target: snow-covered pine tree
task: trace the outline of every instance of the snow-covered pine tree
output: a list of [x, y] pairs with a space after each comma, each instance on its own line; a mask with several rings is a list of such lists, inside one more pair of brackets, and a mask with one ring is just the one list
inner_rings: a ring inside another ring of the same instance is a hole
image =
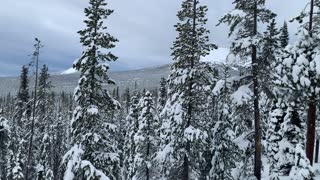
[[11, 141], [10, 134], [10, 129], [11, 129], [8, 123], [7, 119], [4, 118], [2, 112], [2, 110], [0, 110], [0, 179], [6, 180], [7, 178], [7, 170], [11, 168], [6, 166], [9, 165], [10, 167], [10, 163], [6, 162], [10, 160], [10, 158], [8, 158], [9, 152], [9, 148], [8, 150], [9, 145], [9, 141]]
[[276, 29], [276, 24], [275, 19], [272, 19], [270, 23], [267, 27], [267, 30], [264, 32], [262, 42], [262, 49], [261, 54], [259, 57], [259, 80], [261, 85], [260, 85], [262, 89], [261, 90], [265, 92], [269, 98], [273, 98], [272, 89], [272, 80], [273, 76], [270, 72], [273, 68], [273, 67], [276, 62], [276, 57], [280, 54], [279, 47], [279, 37], [278, 39], [279, 32], [277, 28]]
[[155, 107], [158, 107], [159, 93], [159, 89], [158, 88], [154, 88], [148, 92], [151, 92], [149, 93], [153, 94], [154, 103]]
[[6, 118], [11, 120], [13, 115], [14, 110], [14, 106], [13, 99], [11, 95], [11, 92], [8, 92], [7, 96], [4, 96], [0, 97], [0, 109], [4, 110], [3, 111], [3, 114]]
[[291, 171], [290, 176], [291, 180], [310, 180], [314, 179], [313, 169], [309, 161], [306, 156], [305, 151], [305, 147], [301, 144], [297, 144], [296, 148], [295, 149], [294, 163], [295, 163], [293, 168]]
[[287, 23], [285, 20], [284, 23], [280, 30], [280, 42], [281, 48], [285, 49], [284, 48], [289, 44], [289, 35]]
[[134, 165], [134, 159], [136, 155], [136, 153], [135, 142], [134, 137], [137, 132], [139, 127], [138, 120], [140, 111], [139, 106], [139, 102], [138, 93], [134, 92], [131, 98], [129, 112], [126, 118], [126, 131], [124, 153], [124, 167], [123, 178], [126, 179], [133, 179], [133, 178], [136, 174], [136, 168]]
[[131, 98], [130, 89], [128, 88], [126, 88], [122, 96], [123, 97], [126, 111], [126, 114], [129, 114], [130, 104]]
[[[39, 133], [44, 132], [47, 127], [48, 129], [48, 126], [53, 124], [54, 112], [53, 112], [55, 108], [54, 103], [54, 97], [52, 93], [52, 83], [50, 79], [50, 75], [48, 72], [48, 68], [45, 64], [43, 66], [40, 73], [38, 89], [38, 95], [36, 107], [37, 110], [36, 115], [36, 120], [35, 125], [36, 123], [38, 130], [39, 128]], [[44, 136], [41, 136], [41, 140], [42, 138]]]
[[259, 100], [259, 76], [260, 74], [259, 69], [260, 61], [258, 57], [258, 51], [257, 47], [259, 42], [261, 42], [261, 35], [258, 31], [258, 22], [262, 23], [266, 23], [270, 21], [275, 15], [269, 10], [265, 8], [265, 0], [235, 0], [233, 3], [235, 6], [233, 10], [229, 13], [222, 17], [219, 24], [223, 23], [227, 23], [230, 27], [230, 31], [229, 36], [233, 34], [235, 35], [235, 41], [232, 46], [231, 51], [235, 54], [239, 55], [243, 59], [249, 60], [251, 63], [253, 91], [254, 111], [253, 110], [255, 125], [255, 147], [254, 170], [254, 176], [259, 180], [261, 179], [261, 171], [262, 167], [261, 160], [262, 153], [261, 136]]
[[[275, 93], [273, 81], [274, 78], [273, 73], [270, 73], [274, 68], [276, 64], [276, 59], [280, 54], [279, 33], [278, 28], [277, 30], [276, 25], [275, 18], [270, 21], [270, 22], [266, 30], [263, 35], [263, 38], [261, 44], [262, 48], [259, 54], [259, 76], [260, 88], [261, 88], [259, 104], [260, 106], [262, 130], [262, 144], [267, 146], [267, 140], [266, 136], [269, 126], [270, 115], [270, 111], [272, 108], [273, 101], [278, 101], [274, 100], [277, 96]], [[263, 155], [269, 154], [267, 151], [262, 151]], [[265, 147], [264, 150], [268, 150]]]
[[308, 104], [304, 104], [304, 106], [308, 106], [308, 113], [307, 120], [303, 121], [308, 123], [307, 131], [306, 154], [312, 166], [313, 162], [315, 135], [315, 125], [317, 105], [318, 94], [318, 85], [320, 81], [319, 77], [320, 73], [319, 58], [320, 52], [319, 24], [320, 24], [319, 17], [320, 4], [319, 1], [310, 0], [312, 1], [308, 4], [310, 7], [310, 12], [303, 12], [296, 18], [301, 23], [303, 23], [304, 18], [308, 18], [308, 22], [304, 23], [299, 29], [298, 35], [298, 39], [293, 46], [287, 47], [283, 53], [281, 58], [279, 58], [279, 64], [277, 67], [277, 73], [279, 76], [279, 80], [282, 84], [281, 85], [286, 87], [297, 97], [305, 97], [300, 103], [308, 101]]
[[15, 107], [12, 119], [9, 123], [11, 128], [11, 140], [9, 144], [10, 154], [11, 157], [9, 157], [11, 164], [8, 170], [8, 174], [7, 175], [8, 179], [23, 179], [24, 177], [23, 172], [27, 156], [26, 157], [27, 151], [27, 141], [26, 132], [27, 132], [26, 128], [29, 123], [29, 119], [31, 115], [31, 111], [29, 91], [29, 79], [28, 77], [29, 69], [27, 66], [23, 66], [21, 72], [19, 89], [16, 97], [14, 101]]
[[157, 109], [159, 113], [161, 112], [165, 105], [167, 100], [167, 81], [163, 76], [160, 81], [160, 85], [158, 99], [158, 105]]
[[259, 103], [260, 107], [262, 127], [262, 141], [265, 145], [265, 139], [267, 131], [268, 127], [269, 113], [272, 106], [272, 102], [275, 97], [274, 90], [273, 77], [274, 79], [273, 73], [269, 73], [273, 70], [276, 63], [276, 59], [280, 53], [279, 36], [279, 32], [276, 26], [275, 18], [272, 19], [263, 35], [263, 38], [261, 44], [262, 48], [259, 54], [259, 79], [261, 91], [260, 94], [260, 99]]
[[16, 99], [15, 100], [15, 108], [13, 118], [11, 122], [12, 123], [11, 128], [12, 126], [12, 138], [11, 142], [12, 146], [11, 147], [13, 151], [13, 153], [16, 153], [18, 149], [19, 143], [21, 143], [21, 141], [26, 141], [25, 136], [26, 135], [21, 132], [25, 132], [23, 130], [25, 127], [25, 120], [29, 118], [30, 116], [31, 111], [29, 101], [30, 101], [29, 90], [29, 81], [28, 74], [29, 70], [28, 67], [24, 66], [23, 65], [20, 77], [20, 84]]
[[117, 145], [119, 157], [119, 163], [120, 171], [118, 174], [118, 175], [117, 179], [121, 179], [123, 167], [124, 159], [125, 158], [124, 155], [125, 140], [126, 128], [125, 123], [126, 125], [126, 116], [124, 107], [126, 106], [122, 105], [115, 113], [115, 122], [118, 128], [116, 134], [116, 139], [118, 146]]
[[201, 6], [198, 0], [186, 0], [182, 2], [182, 8], [177, 15], [180, 22], [175, 26], [178, 36], [174, 42], [172, 49], [173, 64], [168, 79], [168, 99], [164, 108], [161, 114], [161, 120], [162, 124], [161, 131], [161, 148], [157, 155], [157, 159], [162, 169], [163, 177], [170, 179], [181, 179], [186, 180], [199, 178], [202, 168], [201, 164], [206, 163], [203, 156], [206, 146], [208, 135], [206, 112], [206, 106], [207, 94], [204, 93], [204, 86], [206, 85], [201, 78], [203, 74], [200, 71], [202, 67], [200, 61], [200, 57], [207, 55], [215, 46], [209, 43], [208, 35], [209, 31], [205, 28], [207, 7]]
[[[283, 136], [281, 141], [279, 143], [279, 148], [278, 152], [274, 158], [278, 161], [276, 166], [278, 174], [288, 176], [293, 173], [297, 176], [295, 178], [301, 179], [301, 180], [305, 177], [313, 177], [313, 169], [309, 167], [310, 162], [305, 158], [305, 152], [301, 150], [304, 149], [305, 139], [304, 131], [305, 127], [305, 124], [301, 118], [302, 114], [301, 111], [297, 108], [299, 105], [297, 101], [295, 102], [288, 103], [288, 107], [287, 107], [285, 112], [284, 121], [281, 126], [280, 134]], [[302, 171], [304, 173], [297, 173]], [[313, 178], [306, 178], [311, 179]]]
[[63, 155], [70, 149], [70, 122], [72, 118], [72, 113], [74, 102], [71, 94], [68, 94], [64, 92], [62, 92], [56, 96], [55, 107], [54, 121], [52, 125], [51, 124], [52, 130], [51, 140], [52, 154], [52, 169], [53, 175], [55, 179], [63, 179], [64, 173], [64, 171], [62, 167], [61, 169], [62, 159]]
[[112, 48], [118, 40], [105, 31], [108, 27], [104, 26], [104, 21], [114, 11], [106, 8], [107, 4], [104, 0], [89, 0], [89, 7], [85, 8], [85, 14], [87, 18], [84, 22], [87, 28], [79, 31], [80, 36], [80, 40], [83, 46], [87, 48], [79, 59], [74, 62], [74, 68], [80, 72], [80, 76], [79, 83], [74, 95], [77, 106], [74, 111], [71, 127], [72, 136], [71, 149], [65, 154], [64, 159], [66, 167], [64, 179], [102, 179], [100, 180], [114, 179], [118, 176], [119, 166], [119, 159], [117, 147], [117, 142], [115, 142], [117, 128], [115, 124], [111, 123], [114, 109], [120, 107], [119, 103], [110, 96], [109, 92], [102, 87], [104, 84], [115, 84], [108, 76], [107, 72], [109, 68], [107, 61], [114, 61], [118, 58], [110, 52], [104, 52]]
[[52, 173], [55, 179], [61, 179], [63, 178], [63, 174], [61, 174], [61, 167], [60, 169], [61, 162], [61, 158], [64, 154], [66, 151], [69, 141], [67, 141], [68, 139], [68, 130], [69, 130], [68, 126], [70, 122], [66, 120], [66, 119], [62, 112], [62, 107], [59, 107], [58, 112], [57, 110], [58, 115], [54, 117], [58, 118], [54, 121], [53, 127], [53, 131], [54, 135], [52, 139], [52, 151], [53, 149], [52, 156]]
[[55, 114], [54, 113], [55, 109], [54, 104], [54, 98], [51, 91], [52, 85], [50, 80], [50, 76], [48, 72], [48, 67], [44, 64], [40, 73], [38, 89], [38, 96], [36, 106], [35, 130], [34, 143], [34, 147], [41, 147], [37, 150], [34, 150], [36, 155], [37, 179], [44, 179], [47, 174], [52, 174], [52, 148], [53, 128]]
[[32, 58], [33, 62], [29, 64], [34, 66], [35, 70], [34, 75], [34, 88], [32, 101], [29, 103], [32, 103], [32, 115], [30, 119], [30, 123], [28, 123], [26, 128], [27, 132], [26, 132], [28, 140], [28, 144], [27, 151], [28, 149], [27, 158], [25, 169], [25, 178], [28, 179], [34, 179], [36, 175], [34, 171], [35, 171], [35, 164], [36, 162], [34, 149], [35, 151], [34, 144], [35, 132], [36, 126], [35, 128], [36, 118], [37, 109], [38, 87], [38, 82], [39, 74], [38, 76], [39, 67], [39, 63], [40, 51], [43, 46], [42, 42], [37, 38], [35, 38], [34, 51], [32, 55]]
[[135, 146], [135, 150], [136, 154], [134, 160], [134, 166], [137, 170], [135, 175], [133, 179], [142, 180], [148, 180], [156, 178], [160, 174], [153, 162], [154, 158], [157, 148], [158, 142], [157, 144], [158, 138], [156, 132], [158, 128], [158, 119], [156, 114], [156, 110], [154, 105], [154, 101], [151, 93], [148, 90], [141, 99], [139, 104], [140, 114], [138, 118], [138, 131], [134, 136]]
[[270, 179], [273, 180], [278, 180], [279, 178], [280, 172], [279, 174], [278, 159], [276, 156], [279, 151], [279, 142], [283, 139], [282, 135], [280, 131], [282, 124], [284, 121], [285, 113], [287, 106], [283, 99], [282, 98], [284, 97], [278, 97], [278, 95], [269, 114], [268, 128], [266, 140], [267, 140], [267, 155], [269, 166], [269, 171]]
[[54, 179], [53, 174], [53, 172], [51, 168], [51, 162], [52, 154], [51, 150], [52, 141], [47, 132], [46, 130], [46, 132], [43, 136], [42, 142], [40, 145], [40, 151], [38, 163], [36, 168], [37, 170], [37, 180], [44, 180], [42, 179], [48, 180], [52, 180]]
[[[315, 67], [319, 50], [319, 39], [310, 37], [308, 32], [303, 26], [300, 32], [300, 36], [297, 42], [293, 46], [289, 46], [283, 51], [281, 56], [278, 61], [278, 65], [276, 68], [277, 79], [276, 84], [286, 89], [287, 93], [282, 95], [288, 100], [287, 106], [288, 107], [285, 113], [284, 122], [282, 125], [280, 133], [283, 138], [279, 143], [279, 152], [275, 155], [275, 159], [278, 160], [276, 168], [279, 173], [283, 175], [290, 175], [294, 174], [294, 178], [303, 179], [311, 179], [313, 172], [308, 164], [311, 162], [304, 158], [305, 156], [303, 149], [304, 149], [305, 139], [305, 129], [304, 125], [308, 120], [304, 120], [301, 111], [304, 110], [305, 105], [305, 98], [309, 99], [312, 92], [314, 92], [311, 81], [316, 81], [316, 77], [313, 77], [312, 74], [317, 74]], [[309, 61], [311, 54], [313, 61]], [[302, 171], [305, 173], [297, 173]]]
[[231, 100], [230, 96], [231, 82], [229, 71], [229, 67], [224, 66], [224, 78], [217, 82], [215, 87], [213, 91], [214, 96], [216, 96], [217, 106], [217, 119], [215, 122], [215, 126], [212, 130], [212, 134], [213, 140], [211, 147], [213, 156], [211, 161], [212, 165], [209, 175], [209, 179], [216, 180], [224, 179], [225, 180], [232, 180], [236, 177], [233, 176], [232, 170], [235, 169], [239, 160], [239, 153], [240, 151], [237, 144], [234, 143], [235, 136], [234, 127], [233, 129], [234, 123], [232, 117]]
[[23, 157], [21, 153], [21, 148], [19, 148], [16, 155], [15, 154], [15, 159], [13, 159], [13, 169], [12, 167], [11, 172], [7, 172], [9, 173], [8, 175], [8, 179], [17, 180], [25, 180], [25, 178], [22, 167], [23, 167], [23, 162], [22, 157]]

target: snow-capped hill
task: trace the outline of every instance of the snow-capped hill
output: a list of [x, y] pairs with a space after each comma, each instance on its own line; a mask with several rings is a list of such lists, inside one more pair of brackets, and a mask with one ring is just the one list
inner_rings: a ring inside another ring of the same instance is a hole
[[61, 72], [60, 74], [63, 75], [72, 74], [77, 73], [77, 70], [72, 67], [66, 70]]
[[220, 64], [225, 62], [226, 61], [228, 54], [229, 56], [230, 50], [227, 48], [219, 48], [215, 50], [214, 50], [208, 55], [204, 57], [201, 58], [201, 61], [206, 62], [210, 62], [216, 64]]
[[[147, 68], [136, 70], [125, 71], [115, 72], [110, 72], [109, 74], [111, 79], [115, 80], [117, 86], [123, 91], [128, 87], [133, 90], [137, 84], [139, 89], [149, 89], [151, 90], [157, 88], [162, 77], [167, 77], [169, 73], [170, 69], [170, 65], [165, 65], [163, 66], [155, 67], [151, 68]], [[77, 85], [79, 78], [79, 74], [71, 68], [65, 71], [57, 73], [51, 73], [51, 81], [53, 86], [53, 90], [57, 93], [63, 91], [67, 93], [73, 93], [75, 88]], [[0, 96], [6, 96], [10, 92], [11, 94], [15, 94], [19, 88], [19, 77], [0, 77]], [[33, 86], [34, 79], [31, 76], [30, 86]], [[111, 90], [116, 87], [111, 85], [107, 87]]]

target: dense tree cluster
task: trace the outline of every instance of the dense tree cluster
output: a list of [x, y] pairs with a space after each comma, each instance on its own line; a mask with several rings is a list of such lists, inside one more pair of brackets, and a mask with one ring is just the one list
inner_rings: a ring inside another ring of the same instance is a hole
[[[157, 89], [143, 89], [136, 85], [134, 89], [120, 89], [108, 75], [109, 66], [107, 63], [119, 59], [110, 51], [115, 47], [118, 40], [107, 32], [105, 22], [113, 12], [104, 0], [89, 0], [89, 5], [85, 10], [85, 28], [79, 31], [81, 45], [85, 48], [81, 56], [72, 66], [81, 74], [74, 94], [58, 93], [54, 92], [48, 67], [43, 65], [38, 76], [38, 62], [42, 44], [36, 39], [34, 58], [36, 62], [35, 77], [30, 75], [31, 66], [22, 66], [19, 89], [16, 95], [10, 94], [0, 99], [0, 180], [61, 180], [86, 180], [155, 180], [159, 179], [206, 180], [241, 180], [266, 179], [279, 180], [285, 176], [295, 180], [310, 180], [315, 178], [316, 173], [313, 166], [315, 143], [316, 134], [320, 134], [317, 118], [318, 99], [320, 78], [320, 56], [319, 22], [320, 1], [311, 0], [309, 13], [306, 8], [296, 19], [302, 24], [299, 28], [296, 42], [290, 42], [287, 22], [278, 28], [276, 14], [266, 7], [266, 0], [233, 0], [234, 8], [222, 17], [218, 24], [227, 24], [230, 28], [229, 36], [233, 38], [230, 53], [224, 63], [212, 63], [200, 61], [217, 48], [210, 40], [206, 14], [209, 9], [198, 0], [184, 0], [177, 14], [179, 22], [175, 25], [177, 36], [171, 49], [173, 62], [168, 77], [162, 77]], [[315, 152], [317, 162], [318, 152]]]

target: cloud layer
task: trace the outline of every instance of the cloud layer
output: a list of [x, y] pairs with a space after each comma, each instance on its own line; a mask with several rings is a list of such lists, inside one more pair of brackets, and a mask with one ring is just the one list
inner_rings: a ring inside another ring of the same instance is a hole
[[[82, 22], [84, 19], [83, 9], [87, 6], [87, 1], [71, 0], [30, 0], [26, 1], [22, 0], [15, 1], [9, 0], [2, 0], [0, 8], [0, 76], [7, 75], [18, 75], [22, 65], [27, 64], [31, 61], [29, 54], [31, 54], [33, 50], [34, 37], [37, 37], [43, 41], [45, 46], [42, 51], [41, 56], [42, 63], [46, 63], [50, 67], [51, 71], [58, 71], [68, 69], [74, 60], [80, 56], [83, 49], [79, 42], [79, 37], [76, 32], [84, 26]], [[110, 8], [115, 10], [115, 13], [107, 20], [109, 32], [120, 40], [113, 52], [119, 56], [119, 61], [111, 64], [113, 70], [126, 70], [165, 64], [170, 62], [170, 47], [176, 35], [173, 26], [177, 21], [176, 14], [180, 7], [181, 1], [175, 0], [108, 0]], [[208, 27], [211, 31], [211, 41], [221, 46], [227, 47], [230, 41], [227, 37], [227, 27], [223, 26], [219, 27], [215, 26], [221, 16], [232, 8], [232, 0], [201, 0], [201, 3], [208, 5], [209, 9], [208, 16]], [[304, 7], [308, 0], [268, 0], [268, 6], [279, 15], [278, 21], [288, 20], [298, 14]], [[289, 24], [292, 34], [296, 31], [297, 24]]]

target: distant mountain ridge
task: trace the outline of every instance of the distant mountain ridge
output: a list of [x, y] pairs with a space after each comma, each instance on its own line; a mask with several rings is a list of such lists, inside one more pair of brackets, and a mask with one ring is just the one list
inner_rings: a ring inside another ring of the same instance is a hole
[[[109, 75], [116, 83], [116, 84], [122, 92], [126, 88], [134, 89], [136, 83], [139, 89], [147, 88], [145, 89], [153, 89], [158, 87], [161, 78], [163, 77], [167, 78], [169, 74], [170, 68], [170, 64], [167, 65], [150, 67], [137, 70], [122, 71], [114, 72], [110, 72]], [[66, 70], [58, 73], [52, 73], [50, 80], [51, 80], [54, 87], [53, 90], [57, 93], [64, 92], [69, 93], [73, 93], [78, 81], [79, 77], [79, 73], [72, 68]], [[19, 88], [19, 84], [20, 80], [19, 77], [0, 77], [0, 96], [6, 96], [9, 92], [13, 95], [16, 94]], [[214, 63], [219, 64], [225, 60], [229, 53], [229, 49], [223, 48], [219, 48], [218, 50], [214, 50], [208, 56], [201, 58], [201, 61]], [[31, 77], [30, 83], [30, 87], [32, 87], [34, 81]], [[108, 86], [111, 91], [116, 86]]]
[[[160, 79], [163, 77], [167, 77], [170, 69], [170, 65], [165, 65], [157, 67], [150, 68], [146, 68], [138, 70], [123, 71], [117, 72], [109, 72], [110, 77], [115, 81], [117, 86], [122, 90], [128, 87], [131, 89], [133, 89], [136, 83], [139, 89], [143, 88], [150, 89], [158, 87]], [[64, 73], [65, 74], [55, 74], [51, 75], [50, 79], [54, 87], [53, 90], [58, 93], [63, 91], [67, 93], [73, 93], [74, 89], [77, 85], [79, 77], [79, 73], [72, 73], [68, 74]], [[0, 77], [0, 96], [5, 96], [9, 93], [13, 95], [17, 93], [19, 87], [20, 77]], [[33, 86], [33, 78], [31, 78], [30, 86]], [[116, 87], [108, 86], [112, 89]]]

